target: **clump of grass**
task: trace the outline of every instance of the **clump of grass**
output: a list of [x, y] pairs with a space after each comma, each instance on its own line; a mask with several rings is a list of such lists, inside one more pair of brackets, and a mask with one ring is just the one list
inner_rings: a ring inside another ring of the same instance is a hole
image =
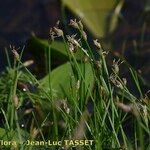
[[[41, 81], [36, 79], [36, 78], [28, 69], [29, 62], [23, 63], [21, 59], [22, 54], [19, 54], [13, 47], [14, 62], [8, 65], [5, 72], [2, 73], [0, 79], [0, 101], [1, 109], [0, 113], [1, 117], [0, 120], [1, 124], [0, 133], [1, 140], [10, 141], [17, 141], [17, 145], [13, 144], [5, 146], [1, 144], [0, 147], [3, 149], [47, 149], [87, 149], [91, 150], [112, 149], [140, 149], [142, 150], [150, 148], [150, 131], [149, 127], [150, 123], [150, 114], [149, 99], [147, 95], [142, 92], [137, 73], [133, 68], [129, 68], [131, 75], [140, 94], [140, 97], [137, 97], [131, 93], [127, 86], [128, 80], [120, 77], [120, 65], [124, 62], [114, 60], [111, 68], [109, 68], [106, 59], [108, 52], [104, 50], [98, 40], [93, 41], [99, 57], [95, 57], [92, 49], [88, 42], [88, 38], [84, 30], [82, 23], [75, 20], [70, 20], [70, 26], [76, 29], [79, 34], [80, 39], [76, 39], [76, 35], [66, 36], [61, 29], [59, 29], [58, 25], [50, 30], [51, 37], [48, 54], [48, 70], [49, 74], [48, 87], [46, 88], [41, 85]], [[58, 37], [61, 37], [65, 45], [67, 54], [69, 58], [68, 64], [70, 65], [73, 72], [68, 78], [70, 86], [69, 92], [67, 93], [61, 88], [64, 93], [63, 99], [58, 98], [51, 84], [51, 51], [50, 51], [52, 42]], [[41, 146], [35, 145], [27, 145], [27, 140], [46, 142], [48, 140], [62, 141], [66, 139], [82, 140], [86, 139], [95, 141], [92, 145], [74, 146], [73, 144], [67, 145], [57, 145], [49, 146], [45, 145]], [[87, 85], [86, 72], [86, 67], [87, 63], [92, 72], [91, 75], [93, 79]], [[76, 59], [75, 55], [77, 51], [83, 51], [83, 58], [79, 60]], [[81, 45], [83, 41], [87, 45], [85, 46]]]

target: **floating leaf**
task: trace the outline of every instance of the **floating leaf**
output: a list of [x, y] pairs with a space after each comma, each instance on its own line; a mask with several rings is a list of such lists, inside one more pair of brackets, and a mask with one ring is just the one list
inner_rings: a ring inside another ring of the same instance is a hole
[[[98, 37], [102, 37], [105, 35], [107, 28], [107, 21], [108, 17], [112, 16], [114, 14], [110, 11], [112, 11], [114, 7], [118, 4], [119, 0], [94, 0], [96, 1], [90, 0], [62, 0], [63, 4], [68, 7], [71, 11], [81, 18], [86, 25], [93, 34]], [[111, 30], [115, 28], [117, 22], [116, 21], [116, 17], [118, 16], [113, 17], [113, 27]]]
[[[52, 59], [54, 59], [55, 60], [59, 58], [61, 60], [69, 60], [68, 57], [67, 50], [68, 52], [69, 48], [67, 45], [65, 47], [65, 43], [61, 41], [53, 41], [51, 45], [49, 44], [48, 40], [40, 39], [36, 37], [32, 37], [29, 42], [28, 44], [28, 48], [26, 48], [32, 51], [36, 54], [37, 52], [37, 54], [41, 52], [44, 52], [45, 49], [47, 51], [50, 47], [51, 51], [51, 55]], [[79, 50], [78, 50], [76, 54], [75, 55], [76, 59], [78, 60], [82, 58], [83, 56], [83, 52]]]
[[[50, 76], [51, 80], [50, 79], [51, 83], [50, 82], [52, 89], [56, 94], [58, 98], [64, 98], [65, 94], [65, 93], [69, 94], [72, 87], [71, 83], [74, 83], [74, 87], [75, 85], [75, 75], [70, 63], [66, 63], [58, 67], [51, 72]], [[86, 63], [85, 66], [85, 78], [86, 90], [87, 92], [87, 87], [92, 87], [94, 80], [93, 74], [92, 72], [92, 68], [90, 64], [88, 63]], [[49, 75], [48, 75], [39, 82], [41, 82], [41, 86], [46, 88], [48, 91], [49, 87]], [[81, 65], [82, 64], [78, 63], [79, 68], [81, 69]]]

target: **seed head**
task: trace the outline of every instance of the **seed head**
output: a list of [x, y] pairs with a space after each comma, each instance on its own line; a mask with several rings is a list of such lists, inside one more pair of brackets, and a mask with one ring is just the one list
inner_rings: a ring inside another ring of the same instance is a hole
[[64, 100], [59, 100], [55, 101], [55, 103], [54, 104], [58, 111], [62, 111], [62, 110], [68, 114], [70, 113], [70, 109], [68, 105], [67, 100], [66, 100], [62, 99]]
[[[10, 45], [11, 50], [12, 48], [12, 52], [13, 54], [15, 59], [18, 60], [20, 59], [20, 57], [15, 47]], [[18, 47], [18, 49], [19, 49], [19, 48]]]
[[77, 51], [77, 47], [71, 43], [68, 43], [70, 52], [76, 53]]
[[111, 82], [117, 87], [121, 89], [125, 88], [124, 87], [122, 83], [121, 83], [119, 79], [118, 81], [116, 74], [111, 74], [109, 79], [110, 79]]
[[53, 30], [58, 37], [63, 36], [63, 31], [60, 29], [56, 27], [54, 27]]
[[99, 44], [98, 39], [94, 40], [93, 39], [94, 44], [98, 49], [102, 49], [102, 47], [100, 43]]
[[69, 25], [70, 26], [74, 28], [79, 29], [78, 23], [77, 23], [76, 19], [72, 20], [74, 19], [71, 19]]
[[96, 67], [100, 69], [101, 69], [102, 65], [102, 63], [103, 62], [99, 61], [94, 62], [96, 63]]
[[81, 20], [77, 22], [77, 21], [78, 20], [74, 19], [75, 20], [71, 19], [69, 25], [74, 28], [77, 29], [83, 30], [83, 25], [81, 21]]
[[123, 60], [121, 63], [120, 58], [117, 62], [114, 58], [113, 62], [112, 67], [113, 65], [113, 70], [117, 75], [119, 72], [119, 68], [120, 64], [124, 63], [123, 62]]
[[67, 39], [69, 43], [70, 43], [76, 47], [81, 47], [79, 43], [80, 39], [78, 40], [75, 39], [76, 35], [72, 35], [72, 36], [67, 35]]
[[56, 24], [56, 26], [52, 28], [50, 28], [50, 36], [53, 41], [54, 39], [54, 38], [63, 36], [64, 35], [62, 30], [58, 27], [59, 23], [59, 20]]

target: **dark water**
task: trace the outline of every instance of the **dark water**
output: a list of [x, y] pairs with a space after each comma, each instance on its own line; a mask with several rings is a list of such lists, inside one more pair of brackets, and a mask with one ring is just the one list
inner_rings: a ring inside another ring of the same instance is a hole
[[25, 44], [27, 40], [31, 37], [31, 33], [33, 33], [39, 37], [43, 38], [47, 38], [49, 32], [49, 28], [54, 25], [56, 21], [60, 19], [60, 3], [56, 0], [18, 0], [20, 1], [12, 0], [4, 0], [6, 1], [1, 1], [0, 8], [0, 69], [1, 71], [3, 67], [4, 68], [5, 63], [4, 52], [4, 47], [9, 47], [10, 44], [14, 45], [18, 47]]
[[[122, 16], [122, 20], [120, 22], [119, 26], [118, 26], [116, 31], [113, 36], [113, 40], [114, 50], [121, 53], [125, 58], [135, 69], [139, 71], [141, 75], [145, 80], [146, 83], [149, 87], [150, 83], [150, 34], [150, 10], [149, 12], [145, 12], [144, 10], [146, 6], [146, 3], [144, 3], [144, 0], [126, 0], [121, 12]], [[130, 76], [128, 71], [122, 70], [123, 74], [128, 77]], [[124, 49], [123, 47], [124, 44]]]

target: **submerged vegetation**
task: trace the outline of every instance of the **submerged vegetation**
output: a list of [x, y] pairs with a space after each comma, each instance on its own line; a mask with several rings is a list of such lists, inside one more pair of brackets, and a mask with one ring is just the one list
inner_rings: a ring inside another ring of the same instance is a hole
[[[46, 65], [47, 76], [40, 80], [27, 68], [34, 62], [30, 60], [22, 63], [22, 57], [24, 49], [18, 54], [17, 50], [13, 47], [11, 52], [14, 56], [14, 62], [10, 61], [7, 50], [6, 53], [8, 62], [8, 66], [5, 71], [1, 74], [0, 81], [0, 104], [1, 108], [0, 113], [0, 149], [32, 150], [36, 149], [43, 150], [47, 149], [58, 150], [64, 149], [68, 150], [75, 149], [95, 150], [114, 149], [125, 149], [129, 150], [142, 149], [140, 150], [150, 149], [150, 104], [148, 95], [149, 91], [145, 93], [142, 91], [139, 74], [124, 60], [120, 58], [113, 59], [112, 66], [108, 65], [107, 59], [109, 52], [104, 50], [98, 40], [94, 40], [92, 46], [89, 44], [88, 39], [81, 21], [71, 20], [69, 26], [74, 27], [77, 33], [74, 35], [65, 35], [58, 24], [50, 30], [50, 38], [48, 42], [42, 40], [40, 44], [45, 46], [46, 61], [42, 58]], [[128, 85], [128, 78], [120, 76], [120, 65], [128, 69], [135, 85], [138, 96], [132, 93]], [[52, 68], [54, 52], [58, 60], [64, 58], [65, 62], [54, 69]], [[57, 41], [57, 37], [62, 38], [63, 47], [57, 48], [59, 51], [56, 50]]]

